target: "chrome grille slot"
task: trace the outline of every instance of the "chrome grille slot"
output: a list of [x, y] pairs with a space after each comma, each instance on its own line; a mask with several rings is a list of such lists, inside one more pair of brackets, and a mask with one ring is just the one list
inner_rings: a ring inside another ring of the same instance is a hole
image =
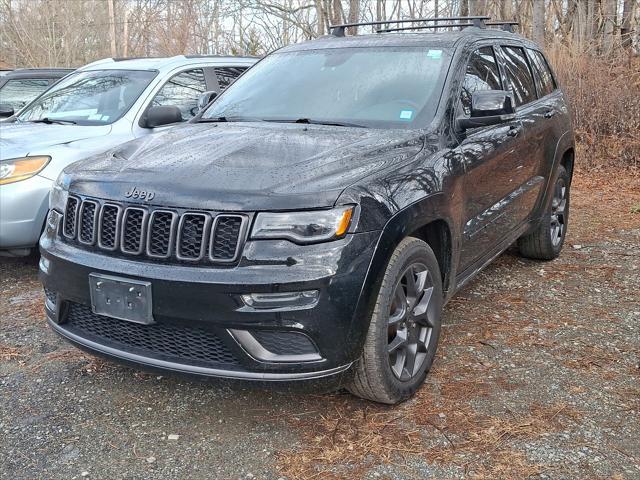
[[100, 212], [98, 231], [98, 246], [107, 250], [114, 250], [117, 248], [118, 240], [118, 233], [120, 229], [121, 209], [119, 206], [111, 204], [104, 204]]
[[82, 243], [89, 245], [93, 245], [95, 243], [96, 233], [96, 217], [99, 210], [99, 206], [98, 203], [92, 200], [84, 200], [82, 203], [80, 208], [78, 240]]
[[211, 219], [208, 215], [200, 213], [184, 213], [181, 218], [178, 229], [176, 256], [179, 260], [197, 261], [203, 258], [206, 249], [205, 244], [207, 237], [206, 233]]
[[212, 261], [225, 262], [230, 262], [235, 261], [238, 255], [240, 246], [245, 236], [247, 221], [247, 217], [240, 215], [233, 215], [221, 214], [216, 217], [214, 221], [214, 225], [212, 229], [209, 254]]
[[172, 254], [175, 234], [175, 227], [177, 219], [177, 214], [173, 211], [157, 210], [150, 213], [149, 226], [149, 231], [147, 241], [147, 255], [158, 258], [167, 258]]
[[69, 196], [66, 204], [63, 226], [63, 234], [68, 238], [75, 238], [76, 234], [77, 219], [80, 200], [75, 197]]
[[135, 207], [129, 207], [124, 210], [122, 224], [123, 222], [121, 237], [121, 250], [126, 253], [135, 254], [140, 254], [143, 250], [146, 228], [147, 212], [143, 209]]

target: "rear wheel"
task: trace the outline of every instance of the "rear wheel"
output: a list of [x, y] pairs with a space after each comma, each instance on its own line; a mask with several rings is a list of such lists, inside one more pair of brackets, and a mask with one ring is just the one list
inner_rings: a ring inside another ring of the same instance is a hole
[[528, 258], [544, 260], [551, 260], [558, 257], [564, 242], [568, 226], [570, 198], [570, 178], [565, 168], [560, 166], [557, 178], [554, 184], [552, 198], [543, 217], [536, 229], [518, 240], [518, 247], [521, 255]]
[[411, 397], [422, 384], [433, 362], [441, 328], [442, 298], [442, 284], [438, 262], [431, 248], [423, 241], [411, 237], [403, 240], [393, 253], [386, 270], [371, 320], [363, 351], [356, 365], [354, 378], [348, 388], [353, 394], [377, 402], [394, 404]]

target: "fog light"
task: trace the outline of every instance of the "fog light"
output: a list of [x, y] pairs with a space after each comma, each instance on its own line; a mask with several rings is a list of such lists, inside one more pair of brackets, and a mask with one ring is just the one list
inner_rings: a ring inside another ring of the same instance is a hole
[[319, 297], [319, 290], [310, 290], [312, 291], [290, 292], [268, 293], [259, 293], [243, 294], [241, 297], [246, 306], [258, 310], [297, 310], [313, 308], [318, 303]]

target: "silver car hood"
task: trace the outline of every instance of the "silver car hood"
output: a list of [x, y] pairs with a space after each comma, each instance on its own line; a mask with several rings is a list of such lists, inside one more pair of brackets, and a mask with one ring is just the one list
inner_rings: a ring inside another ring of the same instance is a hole
[[47, 154], [46, 149], [53, 146], [67, 144], [85, 139], [107, 135], [111, 130], [111, 125], [99, 126], [59, 125], [55, 124], [29, 123], [0, 123], [0, 159], [5, 159], [21, 157], [30, 154]]

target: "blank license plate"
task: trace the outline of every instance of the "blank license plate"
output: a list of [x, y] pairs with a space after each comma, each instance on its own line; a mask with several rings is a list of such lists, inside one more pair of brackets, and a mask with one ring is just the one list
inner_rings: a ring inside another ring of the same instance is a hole
[[140, 281], [99, 274], [91, 273], [89, 278], [92, 307], [94, 313], [132, 322], [144, 324], [153, 324], [151, 282]]

